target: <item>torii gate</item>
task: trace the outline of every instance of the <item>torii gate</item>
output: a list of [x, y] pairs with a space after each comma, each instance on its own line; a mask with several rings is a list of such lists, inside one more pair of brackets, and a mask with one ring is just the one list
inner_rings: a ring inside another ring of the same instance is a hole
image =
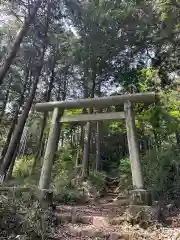
[[[51, 126], [48, 139], [40, 178], [39, 183], [39, 188], [41, 191], [45, 191], [49, 189], [52, 168], [53, 164], [53, 160], [55, 155], [58, 136], [60, 135], [59, 122], [85, 122], [94, 121], [126, 119], [127, 134], [129, 154], [130, 154], [131, 167], [133, 186], [135, 191], [136, 191], [135, 195], [145, 192], [144, 187], [143, 178], [141, 170], [140, 161], [140, 155], [136, 135], [135, 118], [133, 110], [133, 104], [138, 103], [143, 103], [150, 104], [156, 101], [156, 93], [152, 92], [152, 93], [146, 92], [148, 93], [142, 93], [123, 95], [93, 98], [73, 100], [66, 101], [54, 102], [37, 103], [35, 106], [36, 111], [40, 112], [53, 111]], [[95, 114], [82, 114], [71, 116], [62, 116], [63, 109], [82, 108], [101, 108], [116, 105], [124, 105], [124, 112], [101, 113]], [[140, 196], [139, 198], [145, 198]]]

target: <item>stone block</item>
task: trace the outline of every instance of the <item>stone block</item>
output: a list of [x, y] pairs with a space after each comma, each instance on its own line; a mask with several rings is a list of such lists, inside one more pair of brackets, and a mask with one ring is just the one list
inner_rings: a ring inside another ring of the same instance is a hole
[[130, 205], [127, 217], [127, 221], [131, 223], [133, 225], [139, 224], [139, 226], [146, 229], [153, 221], [158, 221], [159, 212], [159, 208], [155, 206], [151, 206], [143, 205], [145, 206], [139, 205]]
[[124, 217], [115, 217], [117, 218], [113, 218], [109, 220], [110, 224], [115, 225], [119, 225], [127, 221], [128, 220]]
[[104, 228], [109, 226], [109, 223], [108, 218], [104, 217], [99, 217], [95, 216], [97, 217], [93, 217], [93, 225], [98, 228]]
[[144, 205], [151, 206], [152, 204], [152, 196], [151, 192], [143, 189], [135, 189], [137, 190], [132, 190], [130, 196], [130, 204], [135, 205]]

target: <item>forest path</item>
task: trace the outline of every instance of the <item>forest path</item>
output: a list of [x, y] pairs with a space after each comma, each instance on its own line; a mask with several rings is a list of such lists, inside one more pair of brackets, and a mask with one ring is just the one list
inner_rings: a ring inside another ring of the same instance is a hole
[[82, 205], [68, 206], [70, 205], [63, 205], [57, 206], [56, 211], [56, 216], [58, 217], [59, 223], [58, 231], [57, 231], [55, 239], [59, 240], [64, 239], [81, 240], [92, 239], [99, 240], [97, 239], [115, 240], [119, 239], [124, 240], [139, 240], [143, 239], [156, 240], [175, 240], [177, 235], [180, 233], [180, 210], [175, 217], [170, 218], [173, 224], [167, 227], [157, 226], [154, 225], [145, 230], [141, 228], [137, 225], [133, 226], [126, 221], [127, 217], [127, 213], [129, 201], [129, 198], [127, 194], [121, 194], [121, 195], [117, 193], [117, 186], [112, 184], [108, 186], [108, 190], [106, 196], [93, 203], [89, 203]]

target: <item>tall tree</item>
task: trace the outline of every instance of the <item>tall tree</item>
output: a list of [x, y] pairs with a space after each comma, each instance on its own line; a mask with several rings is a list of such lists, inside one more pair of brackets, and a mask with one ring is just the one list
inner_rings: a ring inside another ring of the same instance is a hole
[[0, 170], [1, 182], [3, 182], [5, 178], [6, 174], [11, 163], [18, 144], [19, 144], [27, 118], [33, 102], [35, 95], [37, 87], [43, 66], [44, 62], [44, 58], [48, 43], [48, 41], [47, 36], [50, 22], [51, 10], [51, 5], [49, 4], [48, 3], [47, 8], [46, 15], [44, 21], [44, 28], [42, 32], [42, 33], [44, 37], [43, 39], [41, 48], [39, 52], [40, 55], [36, 66], [35, 67], [34, 76], [31, 90], [23, 111], [23, 112], [19, 118], [18, 122], [14, 131], [13, 137], [12, 137], [8, 148], [6, 154], [0, 167]]
[[36, 14], [41, 4], [42, 0], [39, 0], [35, 1], [34, 5], [32, 8], [28, 9], [28, 15], [29, 16], [25, 17], [24, 22], [13, 43], [12, 46], [9, 51], [5, 60], [4, 59], [0, 70], [0, 85], [2, 84], [7, 73], [18, 51], [21, 43], [29, 28], [31, 23], [33, 22]]

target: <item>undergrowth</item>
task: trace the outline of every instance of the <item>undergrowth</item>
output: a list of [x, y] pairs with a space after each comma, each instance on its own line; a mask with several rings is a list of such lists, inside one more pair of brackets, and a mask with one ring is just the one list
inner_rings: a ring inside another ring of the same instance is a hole
[[[84, 183], [81, 179], [74, 184], [73, 183], [73, 179], [77, 180], [79, 177], [75, 166], [76, 158], [76, 151], [71, 148], [64, 148], [57, 152], [53, 168], [52, 174], [51, 189], [54, 189], [56, 200], [61, 203], [67, 203], [74, 204], [86, 195], [100, 195], [101, 191], [103, 191], [105, 184], [106, 172], [95, 172], [91, 171], [88, 178]], [[152, 150], [141, 156], [141, 163], [144, 180], [145, 188], [156, 192], [160, 196], [166, 196], [178, 194], [180, 191], [180, 179], [179, 175], [180, 163], [180, 159], [177, 148], [166, 146], [166, 149], [162, 149], [158, 151]], [[13, 173], [15, 177], [7, 184], [11, 185], [22, 186], [37, 186], [40, 174], [40, 168], [31, 176], [28, 175], [31, 162], [31, 157], [25, 157], [20, 159], [16, 163], [15, 168]], [[119, 172], [120, 186], [121, 189], [133, 189], [132, 180], [131, 167], [129, 158], [121, 159], [119, 165], [119, 170], [116, 166], [116, 172]], [[112, 164], [111, 168], [113, 173], [114, 168]]]
[[[180, 177], [179, 173], [180, 167], [180, 159], [178, 150], [172, 147], [171, 147], [157, 151], [154, 150], [150, 151], [145, 155], [141, 157], [141, 164], [145, 187], [147, 189], [156, 192], [159, 196], [174, 197], [174, 193], [178, 194], [180, 191]], [[129, 158], [121, 159], [119, 168], [120, 176], [120, 186], [125, 189], [132, 189], [132, 182], [131, 167]]]
[[50, 216], [48, 211], [44, 211], [40, 206], [39, 202], [32, 199], [32, 192], [27, 192], [22, 195], [18, 197], [18, 193], [12, 192], [7, 195], [0, 195], [0, 219], [1, 217], [0, 226], [0, 239], [6, 239], [35, 240], [40, 240], [50, 239], [50, 236], [52, 236], [53, 232], [52, 228], [53, 224]]

